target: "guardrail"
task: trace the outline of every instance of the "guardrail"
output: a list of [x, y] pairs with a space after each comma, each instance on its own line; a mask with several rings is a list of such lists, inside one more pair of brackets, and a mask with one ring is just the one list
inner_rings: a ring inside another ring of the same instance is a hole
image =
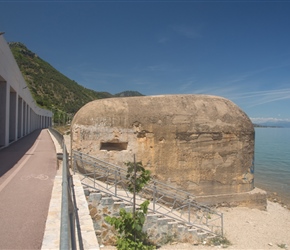
[[[61, 212], [61, 216], [60, 239], [60, 244], [59, 249], [63, 250], [76, 249], [83, 250], [83, 245], [80, 227], [75, 196], [72, 176], [70, 173], [68, 160], [69, 160], [68, 154], [64, 140], [62, 135], [56, 130], [52, 128], [49, 128], [50, 131], [57, 140], [62, 147], [63, 151], [62, 155], [58, 155], [62, 160], [62, 189]], [[77, 237], [76, 237], [76, 228], [77, 230]]]
[[[223, 214], [218, 212], [207, 206], [197, 203], [194, 196], [191, 193], [177, 189], [153, 179], [143, 189], [138, 195], [151, 201], [152, 205], [150, 209], [152, 212], [161, 214], [185, 224], [195, 227], [216, 235], [223, 235]], [[121, 198], [126, 201], [132, 203], [132, 196], [127, 188], [127, 181], [126, 177], [127, 173], [127, 169], [114, 165], [78, 151], [72, 151], [73, 167], [74, 171], [77, 171], [84, 176], [82, 180], [84, 185], [90, 186], [92, 188], [100, 188], [109, 194]], [[84, 179], [88, 179], [93, 184], [89, 185], [88, 183], [83, 182]], [[118, 189], [123, 191], [122, 193], [122, 197], [119, 197]]]
[[76, 245], [75, 224], [75, 212], [74, 214], [75, 209], [74, 204], [72, 198], [72, 179], [69, 173], [68, 164], [68, 157], [65, 144], [63, 142], [63, 157], [62, 180], [62, 195], [61, 218], [61, 226], [60, 245], [60, 249], [66, 250], [69, 249], [76, 249]]
[[48, 128], [50, 132], [56, 139], [61, 147], [63, 146], [63, 142], [64, 140], [63, 136], [60, 132], [55, 129], [51, 127]]

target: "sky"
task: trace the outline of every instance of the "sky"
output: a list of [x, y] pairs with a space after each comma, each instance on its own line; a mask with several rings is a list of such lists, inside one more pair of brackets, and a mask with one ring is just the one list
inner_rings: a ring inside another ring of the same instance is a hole
[[4, 38], [9, 42], [22, 42], [31, 50], [66, 76], [87, 88], [99, 91], [105, 91], [114, 94], [127, 90], [134, 90], [146, 95], [181, 94], [204, 94], [222, 96], [234, 102], [255, 122], [266, 121], [290, 121], [290, 1], [277, 0], [269, 1], [206, 1], [164, 1], [137, 0], [133, 1], [112, 0], [100, 1], [95, 0], [87, 1], [60, 1], [46, 0], [28, 1], [0, 0], [0, 31], [5, 31]]

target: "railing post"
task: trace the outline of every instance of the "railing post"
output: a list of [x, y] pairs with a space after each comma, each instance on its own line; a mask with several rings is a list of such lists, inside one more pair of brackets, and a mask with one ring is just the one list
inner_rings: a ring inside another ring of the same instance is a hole
[[75, 175], [76, 173], [76, 160], [75, 155], [73, 152], [71, 158], [72, 156], [73, 165], [73, 169]]
[[153, 212], [155, 212], [155, 208], [156, 198], [156, 183], [154, 180], [153, 193]]
[[76, 246], [76, 241], [75, 224], [75, 208], [72, 199], [72, 194], [71, 192], [73, 188], [72, 177], [68, 170], [68, 177], [67, 175], [68, 181], [68, 188], [69, 210], [70, 227], [71, 237], [71, 248], [73, 249], [77, 249]]
[[190, 208], [191, 210], [189, 195], [188, 197], [188, 221], [190, 224]]
[[114, 183], [115, 187], [115, 196], [117, 196], [117, 170], [115, 170], [115, 179]]
[[96, 177], [95, 179], [96, 175], [96, 164], [93, 164], [94, 172], [94, 187], [95, 189]]
[[221, 213], [221, 235], [223, 238], [223, 213]]

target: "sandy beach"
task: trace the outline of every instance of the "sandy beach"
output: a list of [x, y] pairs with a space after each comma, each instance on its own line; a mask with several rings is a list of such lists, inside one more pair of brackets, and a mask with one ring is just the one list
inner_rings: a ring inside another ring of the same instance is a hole
[[[224, 235], [232, 244], [228, 246], [210, 246], [201, 244], [195, 245], [184, 243], [178, 243], [174, 242], [168, 245], [163, 246], [158, 249], [165, 250], [173, 250], [206, 249], [219, 249], [223, 248], [232, 249], [290, 249], [290, 210], [275, 202], [268, 201], [267, 211], [263, 211], [255, 209], [250, 209], [245, 207], [223, 208], [217, 209], [224, 213]], [[110, 246], [100, 248], [106, 250], [112, 250], [117, 248]]]

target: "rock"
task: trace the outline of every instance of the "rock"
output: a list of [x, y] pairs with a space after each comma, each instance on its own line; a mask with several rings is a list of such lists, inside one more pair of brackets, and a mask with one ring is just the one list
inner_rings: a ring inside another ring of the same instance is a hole
[[102, 231], [100, 230], [95, 230], [95, 234], [97, 235], [101, 235]]
[[90, 192], [88, 189], [84, 189], [84, 192], [85, 196], [89, 196]]
[[272, 243], [268, 243], [269, 246], [273, 246], [273, 244]]

